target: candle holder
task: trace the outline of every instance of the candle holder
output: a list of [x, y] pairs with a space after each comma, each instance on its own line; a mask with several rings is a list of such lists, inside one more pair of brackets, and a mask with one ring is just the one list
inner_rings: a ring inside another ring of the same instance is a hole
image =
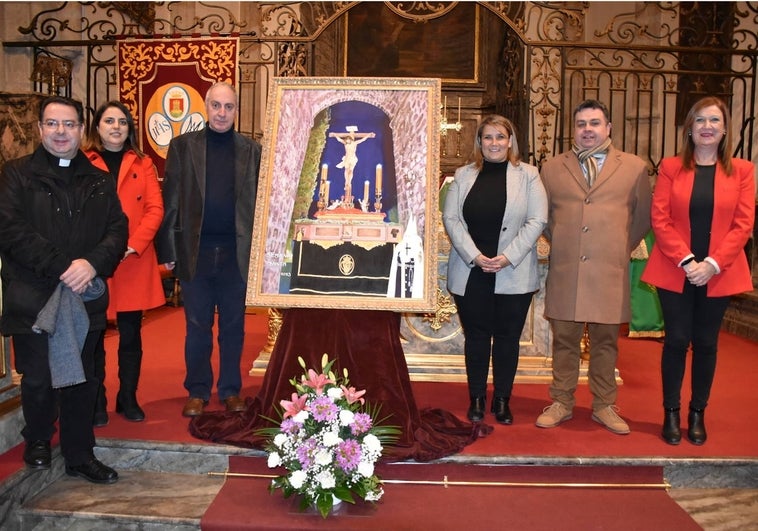
[[374, 210], [376, 213], [381, 212], [382, 206], [382, 195], [381, 191], [377, 191], [375, 195]]
[[460, 120], [460, 97], [458, 103], [458, 120], [455, 122], [448, 122], [446, 105], [447, 97], [445, 97], [445, 103], [442, 107], [442, 113], [440, 125], [441, 147], [441, 156], [447, 156], [448, 131], [456, 131], [456, 157], [460, 157], [461, 137], [462, 124]]

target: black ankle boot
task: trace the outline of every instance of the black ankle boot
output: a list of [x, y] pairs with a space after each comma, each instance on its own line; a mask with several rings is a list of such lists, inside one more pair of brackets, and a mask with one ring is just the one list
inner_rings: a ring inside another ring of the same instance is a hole
[[688, 418], [688, 438], [690, 442], [696, 445], [701, 445], [705, 443], [707, 436], [704, 420], [704, 409], [698, 409], [690, 408]]
[[135, 392], [131, 392], [119, 391], [116, 401], [116, 412], [122, 414], [128, 421], [139, 422], [145, 420], [145, 414], [139, 405], [137, 401]]
[[468, 419], [473, 422], [478, 422], [483, 420], [485, 414], [486, 398], [483, 396], [476, 397], [471, 397], [470, 407], [469, 408], [467, 414]]
[[662, 430], [662, 437], [666, 443], [673, 445], [677, 445], [681, 442], [680, 419], [680, 408], [664, 408], [664, 418]]
[[513, 417], [509, 408], [509, 398], [503, 397], [495, 397], [492, 404], [492, 413], [495, 413], [496, 422], [507, 425], [511, 425], [513, 421]]

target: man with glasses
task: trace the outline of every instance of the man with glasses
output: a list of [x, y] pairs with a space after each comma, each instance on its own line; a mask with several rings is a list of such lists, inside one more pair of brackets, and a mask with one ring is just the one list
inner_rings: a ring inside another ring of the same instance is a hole
[[[95, 442], [92, 422], [98, 385], [94, 372], [94, 349], [106, 326], [107, 290], [102, 278], [112, 274], [126, 250], [128, 229], [112, 177], [93, 166], [79, 148], [82, 134], [83, 108], [80, 102], [55, 95], [43, 101], [39, 113], [41, 144], [32, 154], [7, 162], [0, 173], [0, 258], [2, 262], [3, 304], [0, 333], [12, 336], [16, 370], [21, 374], [21, 396], [25, 427], [21, 430], [26, 444], [23, 459], [31, 469], [49, 469], [51, 465], [50, 442], [55, 432], [55, 421], [59, 419], [60, 445], [67, 475], [80, 477], [95, 483], [114, 483], [118, 477], [116, 471], [97, 460], [93, 453]], [[39, 317], [52, 312], [52, 328], [41, 327]], [[102, 292], [93, 293], [99, 285]]]

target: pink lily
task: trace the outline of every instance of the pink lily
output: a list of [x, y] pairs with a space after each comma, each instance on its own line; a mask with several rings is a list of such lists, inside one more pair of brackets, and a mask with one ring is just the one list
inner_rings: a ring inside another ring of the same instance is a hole
[[349, 404], [353, 404], [354, 402], [359, 401], [362, 405], [366, 402], [362, 397], [366, 392], [366, 390], [357, 391], [353, 386], [348, 388], [341, 384], [341, 388], [344, 396], [347, 400]]
[[334, 384], [335, 382], [327, 377], [325, 374], [320, 374], [316, 373], [313, 369], [308, 369], [308, 379], [306, 379], [304, 375], [302, 378], [302, 384], [310, 387], [315, 389], [317, 395], [323, 394], [323, 388], [328, 384]]
[[298, 393], [292, 393], [292, 401], [282, 400], [280, 401], [280, 405], [284, 410], [283, 419], [289, 417], [293, 417], [301, 411], [304, 411], [308, 409], [306, 405], [307, 395], [298, 396]]

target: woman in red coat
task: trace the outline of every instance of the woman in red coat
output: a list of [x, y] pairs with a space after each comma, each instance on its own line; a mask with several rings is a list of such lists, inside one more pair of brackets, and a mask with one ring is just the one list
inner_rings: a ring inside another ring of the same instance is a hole
[[[120, 388], [116, 400], [116, 412], [121, 413], [130, 421], [142, 421], [146, 416], [135, 399], [142, 358], [141, 325], [143, 310], [164, 305], [166, 301], [160, 276], [153, 240], [163, 218], [163, 202], [155, 167], [150, 157], [140, 151], [137, 144], [134, 121], [128, 109], [118, 101], [111, 101], [101, 106], [95, 114], [83, 149], [93, 165], [110, 172], [117, 181], [117, 192], [129, 221], [128, 248], [114, 275], [108, 282], [110, 298], [107, 317], [116, 319], [119, 335], [118, 355]], [[98, 427], [108, 423], [104, 385], [105, 371], [105, 353], [102, 338], [96, 356], [96, 367], [101, 383], [93, 424]]]
[[681, 386], [685, 371], [687, 348], [692, 344], [691, 395], [689, 406], [687, 438], [694, 444], [701, 445], [707, 440], [704, 417], [715, 372], [719, 330], [731, 296], [754, 289], [744, 247], [752, 233], [755, 214], [755, 167], [751, 162], [731, 157], [729, 112], [723, 101], [712, 96], [698, 100], [690, 110], [683, 125], [682, 150], [678, 156], [662, 160], [654, 193], [651, 217], [656, 242], [641, 280], [657, 286], [665, 324], [665, 337], [661, 360], [664, 415], [662, 437], [669, 444], [678, 444], [681, 439], [679, 410]]

